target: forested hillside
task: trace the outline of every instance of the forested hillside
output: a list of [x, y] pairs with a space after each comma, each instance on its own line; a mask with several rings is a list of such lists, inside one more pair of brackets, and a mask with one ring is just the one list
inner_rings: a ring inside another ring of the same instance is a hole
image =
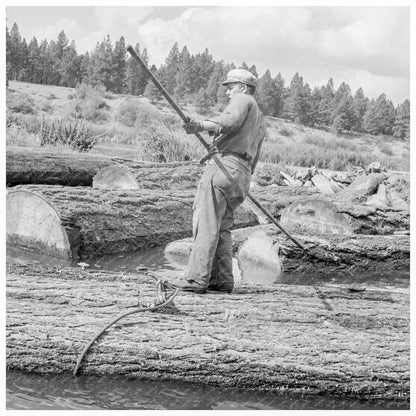
[[[368, 99], [361, 87], [353, 93], [349, 85], [343, 81], [336, 89], [332, 78], [324, 85], [312, 89], [299, 73], [295, 74], [287, 84], [280, 73], [273, 76], [268, 68], [264, 74], [258, 74], [255, 65], [243, 62], [237, 66], [248, 69], [258, 76], [259, 80], [256, 97], [263, 112], [267, 115], [281, 118], [311, 127], [330, 128], [336, 132], [355, 132], [376, 135], [391, 135], [400, 139], [409, 139], [410, 103], [408, 99], [395, 107], [391, 100], [383, 93], [376, 99]], [[28, 42], [20, 35], [18, 27], [15, 22], [10, 30], [6, 27], [6, 45], [7, 79], [39, 84], [60, 86], [73, 88], [81, 84], [96, 86], [102, 86], [107, 90], [116, 94], [143, 95], [155, 103], [162, 98], [154, 86], [136, 63], [126, 52], [126, 45], [123, 36], [113, 44], [109, 36], [98, 42], [92, 51], [81, 54], [77, 53], [75, 42], [71, 42], [62, 30], [56, 40], [43, 40], [39, 42], [35, 37]], [[192, 56], [185, 45], [181, 50], [176, 42], [166, 57], [165, 63], [158, 68], [153, 65], [146, 49], [142, 50], [139, 44], [135, 44], [136, 51], [151, 68], [170, 93], [180, 102], [193, 104], [198, 112], [202, 114], [211, 110], [223, 108], [227, 100], [221, 82], [229, 70], [236, 67], [234, 63], [216, 61], [207, 49]]]

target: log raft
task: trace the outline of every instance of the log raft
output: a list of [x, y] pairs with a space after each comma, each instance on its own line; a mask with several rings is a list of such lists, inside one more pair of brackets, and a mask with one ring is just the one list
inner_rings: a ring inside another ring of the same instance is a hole
[[[364, 399], [409, 400], [409, 291], [405, 289], [387, 290], [369, 289], [361, 293], [350, 292], [346, 286], [325, 284], [319, 287], [276, 284], [267, 288], [251, 285], [239, 280], [234, 293], [198, 295], [180, 292], [175, 301], [176, 311], [151, 312], [129, 315], [105, 332], [91, 348], [81, 366], [80, 373], [87, 374], [125, 375], [130, 378], [183, 381], [272, 392], [300, 392], [308, 394], [327, 394]], [[7, 311], [6, 338], [7, 368], [42, 373], [59, 373], [72, 372], [81, 351], [97, 332], [118, 316], [134, 307], [154, 301], [156, 274], [130, 274], [80, 270], [71, 268], [44, 267], [34, 264], [7, 266]]]

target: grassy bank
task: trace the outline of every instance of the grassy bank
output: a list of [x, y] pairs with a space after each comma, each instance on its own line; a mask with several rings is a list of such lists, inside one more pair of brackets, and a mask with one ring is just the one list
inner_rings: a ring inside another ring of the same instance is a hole
[[[6, 144], [25, 146], [59, 146], [79, 151], [108, 152], [111, 148], [116, 152], [120, 151], [139, 160], [150, 161], [174, 161], [198, 159], [204, 155], [205, 151], [195, 138], [184, 133], [181, 120], [164, 101], [153, 106], [146, 98], [111, 94], [102, 89], [95, 89], [85, 86], [75, 89], [10, 81], [7, 93], [7, 127]], [[289, 165], [344, 170], [357, 166], [367, 167], [372, 161], [380, 161], [385, 168], [395, 170], [409, 170], [409, 143], [388, 136], [354, 135], [343, 135], [311, 128], [277, 119], [267, 118], [268, 130], [261, 157], [262, 161]], [[192, 107], [180, 103], [186, 114], [199, 117]], [[212, 116], [217, 113], [213, 109]]]

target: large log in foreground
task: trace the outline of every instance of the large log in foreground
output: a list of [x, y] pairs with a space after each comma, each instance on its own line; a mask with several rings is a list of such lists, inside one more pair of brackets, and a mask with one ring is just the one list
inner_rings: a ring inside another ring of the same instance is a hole
[[[113, 326], [96, 341], [83, 361], [80, 372], [84, 374], [121, 374], [131, 378], [185, 381], [274, 392], [283, 391], [338, 395], [350, 397], [409, 400], [409, 291], [405, 289], [387, 290], [369, 290], [356, 294], [341, 286], [324, 285], [319, 288], [276, 284], [268, 288], [248, 285], [240, 281], [235, 293], [198, 295], [180, 292], [174, 301], [178, 311], [172, 313], [146, 312], [130, 315]], [[44, 268], [38, 265], [9, 265], [7, 279], [7, 309], [6, 338], [7, 368], [42, 373], [72, 372], [82, 350], [95, 334], [116, 317], [136, 306], [138, 301], [144, 304], [154, 301], [156, 276], [79, 270], [68, 268]]]
[[[148, 190], [140, 189], [124, 191], [97, 189], [86, 187], [70, 187], [39, 185], [22, 185], [14, 187], [7, 197], [7, 228], [8, 242], [33, 248], [53, 255], [76, 258], [94, 257], [105, 254], [138, 250], [164, 245], [168, 242], [192, 235], [192, 205], [195, 191], [187, 190]], [[299, 205], [308, 202], [310, 206], [319, 211], [322, 200], [316, 193], [302, 188], [277, 187], [268, 189], [255, 189], [253, 193], [275, 218], [279, 218], [285, 207], [295, 203]], [[354, 221], [365, 226], [379, 227], [380, 223], [389, 224], [390, 229], [408, 227], [409, 217], [408, 212], [383, 211], [363, 204], [353, 203], [332, 203], [326, 200], [333, 210], [343, 210], [342, 214], [351, 223], [347, 211]], [[234, 228], [241, 228], [257, 224], [258, 220], [248, 205], [244, 204], [237, 209]], [[284, 227], [294, 234], [315, 235], [305, 224], [298, 230], [289, 222]], [[335, 227], [337, 219], [324, 215], [318, 222], [328, 224], [332, 221]], [[301, 214], [297, 210], [290, 218], [301, 219]]]
[[[7, 196], [7, 238], [10, 243], [27, 247], [50, 254], [66, 258], [74, 258], [97, 257], [104, 254], [124, 252], [160, 246], [174, 240], [192, 235], [192, 205], [194, 197], [194, 191], [182, 191], [138, 190], [120, 191], [97, 189], [86, 187], [70, 187], [39, 185], [22, 185], [14, 188]], [[246, 227], [257, 223], [257, 219], [248, 207], [242, 206], [236, 211], [235, 227]]]

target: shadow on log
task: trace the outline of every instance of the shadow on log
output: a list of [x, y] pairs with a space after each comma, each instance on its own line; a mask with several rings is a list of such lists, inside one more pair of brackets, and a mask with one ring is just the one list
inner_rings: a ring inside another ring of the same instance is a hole
[[[181, 292], [175, 299], [176, 313], [143, 313], [129, 316], [110, 329], [92, 346], [81, 367], [81, 374], [121, 374], [133, 378], [161, 380], [176, 380], [273, 392], [301, 392], [307, 394], [326, 394], [347, 397], [409, 400], [410, 367], [409, 314], [409, 289], [369, 290], [362, 293], [352, 293], [341, 285], [323, 285], [318, 288], [277, 284], [267, 289], [239, 282], [235, 293], [198, 295]], [[122, 313], [140, 303], [145, 304], [154, 301], [157, 276], [42, 267], [38, 265], [9, 265], [7, 271], [6, 368], [43, 373], [71, 373], [82, 350], [94, 334]]]

